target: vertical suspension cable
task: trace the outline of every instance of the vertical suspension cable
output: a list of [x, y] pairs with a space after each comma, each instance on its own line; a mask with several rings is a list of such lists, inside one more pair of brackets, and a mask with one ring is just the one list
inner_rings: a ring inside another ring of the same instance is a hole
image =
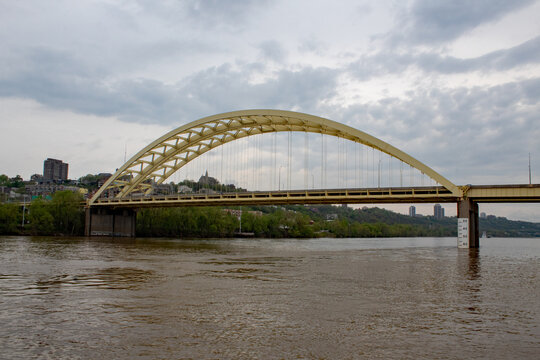
[[339, 144], [338, 148], [340, 153], [340, 169], [339, 174], [340, 172], [339, 180], [340, 178], [339, 188], [343, 188], [345, 186], [344, 183], [344, 143], [342, 138], [338, 138], [339, 140]]
[[342, 163], [341, 165], [342, 159], [341, 140], [341, 139], [342, 138], [338, 137], [338, 178], [338, 188], [341, 188], [342, 175], [341, 173]]
[[309, 133], [305, 132], [304, 139], [304, 189], [308, 189], [308, 134]]
[[327, 141], [328, 141], [327, 137], [323, 134], [321, 134], [322, 138], [321, 137], [323, 152], [322, 156], [323, 158], [322, 162], [323, 161], [322, 165], [323, 171], [321, 179], [321, 186], [324, 188], [328, 188], [327, 179]]
[[262, 179], [265, 178], [262, 176], [263, 174], [264, 169], [262, 165], [263, 161], [262, 160], [264, 144], [263, 139], [264, 141], [262, 129], [261, 127], [261, 135], [259, 135], [259, 139], [258, 166], [257, 177], [258, 185], [258, 189], [260, 192], [264, 188]]
[[240, 142], [241, 140], [236, 139], [233, 143], [234, 148], [232, 150], [231, 156], [231, 160], [236, 160], [234, 161], [233, 162], [235, 167], [235, 171], [234, 175], [235, 187], [240, 188], [241, 163], [242, 155], [239, 149], [241, 144]]
[[349, 170], [349, 154], [348, 156], [349, 141], [344, 138], [344, 145], [345, 155], [344, 178], [344, 184], [346, 188], [349, 186], [348, 178]]
[[257, 174], [258, 184], [259, 184], [258, 189], [259, 191], [263, 190], [264, 186], [263, 175], [265, 170], [262, 165], [262, 161], [264, 145], [264, 141], [262, 129], [261, 128], [261, 132], [259, 142], [258, 170]]
[[372, 149], [372, 187], [375, 187], [375, 171], [376, 173], [375, 166], [375, 153], [374, 148], [370, 148]]
[[240, 165], [240, 170], [239, 177], [240, 187], [245, 188], [245, 170], [244, 172], [245, 164], [245, 155], [244, 146], [245, 148], [244, 138], [243, 138], [238, 141], [240, 141], [239, 145], [240, 151], [240, 156], [241, 160]]
[[276, 190], [278, 188], [275, 186], [276, 180], [276, 165], [277, 167], [276, 158], [276, 145], [277, 131], [273, 132], [273, 172], [271, 188], [272, 187], [271, 191], [272, 190]]
[[288, 131], [288, 148], [287, 155], [288, 153], [287, 166], [287, 190], [291, 190], [291, 178], [290, 180], [291, 174], [291, 157], [292, 145], [291, 147], [292, 139], [292, 132], [290, 131]]
[[363, 179], [364, 175], [364, 171], [363, 156], [363, 148], [364, 148], [363, 144], [359, 144], [360, 158], [360, 186], [365, 188]]
[[223, 186], [224, 182], [223, 173], [223, 138], [222, 139], [222, 143], [220, 146], [221, 154], [220, 171], [220, 177], [221, 189], [221, 193], [223, 193]]
[[403, 163], [404, 162], [400, 161], [400, 187], [403, 187]]
[[250, 190], [249, 172], [249, 138], [247, 135], [244, 139], [244, 150], [243, 152], [245, 156], [245, 172], [244, 170], [245, 178], [245, 189], [249, 191]]
[[261, 128], [261, 133], [257, 138], [257, 144], [258, 148], [257, 153], [257, 158], [256, 160], [257, 164], [256, 177], [257, 187], [257, 191], [261, 191], [261, 176], [260, 176], [262, 171], [261, 164], [261, 154], [262, 134], [262, 130]]
[[256, 136], [254, 137], [250, 137], [252, 138], [251, 142], [252, 142], [255, 148], [254, 151], [249, 151], [247, 152], [253, 156], [251, 156], [252, 160], [251, 162], [252, 164], [252, 188], [254, 191], [257, 190], [256, 171], [256, 164], [258, 147], [257, 140], [258, 142], [258, 137]]
[[323, 164], [324, 146], [324, 136], [322, 132], [321, 133], [321, 152], [320, 167], [321, 171], [320, 178], [320, 187], [322, 190], [323, 186], [323, 180], [324, 168]]
[[378, 151], [379, 158], [378, 161], [378, 188], [382, 187], [381, 186], [381, 172], [382, 152], [380, 151]]
[[391, 161], [392, 157], [391, 155], [387, 155], [389, 156], [388, 161], [388, 187], [391, 187]]
[[253, 186], [251, 181], [250, 180], [250, 170], [251, 151], [250, 153], [251, 145], [251, 137], [247, 136], [246, 135], [245, 142], [245, 153], [246, 163], [245, 161], [246, 166], [245, 170], [246, 178], [245, 183], [246, 181], [246, 189], [251, 191], [253, 190]]
[[204, 158], [204, 159], [206, 163], [206, 172], [204, 173], [207, 173], [210, 167], [210, 152], [208, 151], [206, 151], [204, 155], [203, 154]]
[[370, 155], [370, 151], [373, 149], [369, 147], [367, 148], [366, 149], [366, 165], [365, 163], [366, 169], [366, 187], [371, 187], [372, 181], [372, 174], [371, 169], [372, 171], [372, 166], [369, 161], [371, 156]]
[[355, 141], [355, 143], [353, 143], [354, 153], [354, 164], [355, 184], [355, 188], [358, 188], [358, 156], [359, 148], [358, 150], [358, 145]]

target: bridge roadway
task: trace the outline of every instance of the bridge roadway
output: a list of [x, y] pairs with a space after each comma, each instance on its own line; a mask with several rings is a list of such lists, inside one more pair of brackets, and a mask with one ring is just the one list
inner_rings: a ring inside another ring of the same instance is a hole
[[[91, 207], [110, 207], [133, 208], [156, 207], [207, 206], [269, 205], [298, 204], [333, 204], [390, 203], [456, 203], [462, 200], [443, 187], [384, 188], [328, 189], [265, 191], [216, 193], [210, 194], [187, 194], [165, 195], [133, 196], [122, 198], [99, 198]], [[468, 198], [475, 202], [488, 202], [495, 203], [512, 202], [540, 202], [540, 184], [528, 185], [469, 185], [460, 187], [463, 191], [463, 198]]]
[[91, 204], [87, 204], [85, 230], [86, 236], [135, 236], [136, 210], [140, 208], [155, 207], [210, 206], [265, 205], [300, 204], [327, 204], [396, 203], [457, 203], [458, 223], [458, 246], [472, 248], [479, 247], [478, 220], [478, 202], [507, 202], [511, 203], [528, 202], [540, 202], [540, 184], [533, 185], [507, 185], [463, 186], [459, 187], [462, 195], [458, 197], [449, 190], [443, 187], [379, 188], [349, 189], [335, 189], [267, 191], [203, 194], [133, 196], [113, 198], [99, 198]]

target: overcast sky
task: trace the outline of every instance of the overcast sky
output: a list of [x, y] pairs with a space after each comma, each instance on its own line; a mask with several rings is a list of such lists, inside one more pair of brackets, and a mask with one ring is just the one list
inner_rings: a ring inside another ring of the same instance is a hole
[[[0, 173], [27, 178], [42, 171], [45, 157], [58, 158], [70, 163], [70, 179], [90, 173], [112, 172], [122, 164], [127, 147], [128, 157], [169, 130], [202, 117], [232, 110], [266, 108], [300, 111], [342, 122], [389, 142], [440, 172], [456, 184], [528, 183], [528, 153], [532, 158], [533, 183], [540, 181], [540, 1], [519, 0], [393, 1], [242, 1], [236, 0], [180, 1], [20, 1], [0, 0], [0, 153]], [[487, 213], [540, 222], [540, 205], [483, 206]]]

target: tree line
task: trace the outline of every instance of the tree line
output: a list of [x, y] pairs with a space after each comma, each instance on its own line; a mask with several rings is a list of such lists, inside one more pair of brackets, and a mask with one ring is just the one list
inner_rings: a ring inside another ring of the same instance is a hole
[[[34, 235], [49, 235], [58, 234], [75, 236], [84, 235], [84, 209], [81, 205], [84, 199], [81, 194], [70, 191], [60, 191], [53, 194], [51, 200], [47, 200], [39, 198], [33, 200], [24, 207], [17, 204], [9, 203], [0, 203], [0, 234], [5, 235], [23, 234]], [[23, 216], [23, 208], [25, 211]]]
[[[354, 209], [346, 207], [327, 205], [311, 206], [290, 205], [286, 206], [257, 206], [231, 208], [238, 211], [233, 216], [232, 212], [219, 207], [159, 208], [142, 209], [137, 212], [136, 235], [142, 237], [230, 238], [251, 232], [252, 236], [270, 238], [353, 237], [410, 237], [433, 236], [457, 236], [457, 218], [449, 217], [439, 219], [429, 216], [412, 217], [377, 208]], [[7, 203], [0, 203], [0, 235], [24, 234], [29, 235], [59, 235], [80, 236], [84, 235], [84, 217], [83, 198], [80, 194], [69, 191], [60, 191], [52, 195], [52, 200], [36, 199], [26, 205], [23, 224], [23, 207], [17, 204]], [[489, 215], [486, 219], [480, 219], [480, 231], [486, 231], [489, 235], [511, 237], [540, 236], [540, 223], [519, 222]], [[236, 215], [242, 209], [240, 218]]]

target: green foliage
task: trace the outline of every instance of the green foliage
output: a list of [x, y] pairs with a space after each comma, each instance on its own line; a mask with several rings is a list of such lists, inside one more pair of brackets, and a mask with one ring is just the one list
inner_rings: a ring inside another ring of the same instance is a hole
[[0, 235], [12, 235], [18, 233], [18, 226], [21, 222], [22, 213], [18, 206], [14, 204], [6, 204], [0, 203]]
[[498, 217], [490, 215], [485, 218], [479, 218], [479, 229], [480, 233], [485, 231], [489, 236], [500, 237], [540, 237], [540, 223], [533, 223], [522, 221], [511, 221], [504, 217]]
[[31, 234], [36, 235], [50, 235], [54, 233], [54, 219], [50, 212], [50, 207], [48, 203], [44, 200], [40, 199], [35, 199], [31, 204], [29, 208], [28, 221], [28, 226]]
[[[138, 213], [136, 232], [138, 236], [199, 237], [234, 237], [240, 230], [240, 222], [238, 218], [220, 208], [208, 207], [206, 208], [176, 208], [154, 209], [143, 209]], [[241, 224], [243, 233], [252, 233], [256, 236], [273, 238], [288, 237], [314, 237], [315, 235], [309, 216], [291, 211], [277, 210], [261, 216], [247, 211], [242, 211]]]
[[238, 226], [238, 220], [234, 217], [224, 212], [217, 208], [163, 208], [161, 209], [144, 209], [138, 212], [136, 232], [138, 236], [151, 236], [172, 237], [176, 236], [185, 237], [232, 237]]
[[55, 193], [50, 201], [39, 199], [34, 199], [29, 205], [29, 209], [27, 217], [27, 223], [24, 230], [34, 235], [49, 235], [53, 234], [76, 235], [83, 235], [84, 231], [84, 210], [81, 204], [83, 199], [80, 194], [69, 191], [61, 191]]
[[[457, 228], [456, 218], [435, 219], [431, 217], [410, 217], [374, 207], [362, 210], [329, 205], [313, 206], [304, 206], [298, 205], [281, 207], [269, 206], [241, 207], [243, 211], [241, 220], [243, 233], [253, 233], [256, 237], [279, 238], [284, 237], [307, 238], [320, 236], [331, 237], [407, 237], [430, 236], [455, 236]], [[240, 230], [239, 220], [221, 208], [187, 208], [145, 209], [138, 213], [136, 231], [138, 236], [203, 237], [234, 237]], [[337, 220], [327, 221], [328, 214], [336, 214]]]
[[59, 191], [54, 194], [50, 203], [50, 213], [54, 220], [54, 227], [55, 231], [64, 234], [74, 235], [83, 233], [84, 229], [84, 211], [81, 205], [83, 198], [81, 194], [70, 191]]
[[84, 176], [79, 178], [79, 182], [80, 186], [89, 189], [97, 189], [98, 182], [100, 178], [99, 175], [88, 174]]
[[16, 177], [10, 178], [5, 174], [1, 174], [3, 175], [0, 175], [0, 186], [4, 186], [16, 188], [23, 188], [24, 186], [24, 182], [23, 178], [19, 175], [14, 176]]
[[216, 179], [216, 184], [209, 184], [201, 183], [198, 181], [188, 180], [184, 180], [178, 183], [179, 184], [174, 185], [176, 189], [180, 186], [183, 185], [187, 186], [192, 189], [193, 192], [197, 192], [203, 189], [207, 189], [219, 192], [243, 192], [247, 190], [240, 188], [236, 188], [234, 184], [221, 184]]
[[9, 186], [9, 177], [7, 175], [3, 174], [1, 174], [0, 177], [0, 186]]

